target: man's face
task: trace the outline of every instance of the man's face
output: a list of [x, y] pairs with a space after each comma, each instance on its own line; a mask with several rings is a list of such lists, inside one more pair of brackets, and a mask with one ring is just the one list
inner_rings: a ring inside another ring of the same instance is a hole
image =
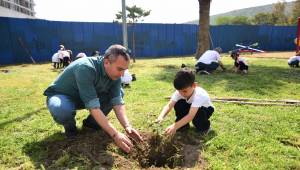
[[112, 62], [111, 62], [107, 59], [104, 60], [104, 67], [107, 74], [112, 80], [115, 80], [119, 78], [124, 75], [124, 72], [127, 68], [128, 70], [129, 62], [130, 61], [126, 61], [122, 56], [118, 56], [116, 60]]

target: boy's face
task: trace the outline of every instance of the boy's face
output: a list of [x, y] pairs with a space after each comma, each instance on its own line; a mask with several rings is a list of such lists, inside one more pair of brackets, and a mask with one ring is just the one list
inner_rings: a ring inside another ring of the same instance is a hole
[[195, 88], [196, 88], [196, 83], [193, 83], [192, 86], [187, 87], [183, 89], [177, 91], [180, 93], [181, 97], [182, 96], [186, 98], [190, 98], [191, 97], [193, 93]]

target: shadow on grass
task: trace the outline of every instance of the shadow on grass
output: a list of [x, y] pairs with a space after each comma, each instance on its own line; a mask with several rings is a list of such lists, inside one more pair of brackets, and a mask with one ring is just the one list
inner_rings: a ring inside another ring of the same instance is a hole
[[[286, 83], [300, 83], [300, 69], [292, 69], [288, 67], [265, 66], [255, 65], [254, 66], [250, 66], [249, 73], [246, 75], [237, 74], [230, 70], [224, 72], [217, 70], [213, 74], [209, 75], [196, 75], [196, 81], [199, 82], [200, 86], [204, 86], [208, 89], [219, 85], [224, 86], [226, 91], [252, 91], [261, 95], [265, 95], [271, 92], [276, 93], [278, 88]], [[162, 71], [155, 74], [154, 76], [156, 80], [160, 81], [173, 82], [174, 77], [176, 73], [180, 68], [180, 66], [170, 65], [166, 65], [162, 66], [157, 66], [162, 68]], [[189, 68], [194, 69], [193, 65], [188, 65]]]
[[64, 134], [60, 133], [56, 133], [39, 142], [28, 143], [23, 147], [23, 151], [30, 157], [36, 169], [71, 169], [75, 168], [82, 169], [90, 169], [97, 168], [112, 169], [115, 160], [111, 154], [107, 150], [107, 148], [112, 141], [108, 135], [101, 131], [97, 132], [86, 131], [82, 130], [77, 136], [71, 139], [64, 137]]
[[63, 70], [64, 69], [59, 69], [51, 68], [50, 70], [53, 72], [61, 73]]
[[34, 111], [26, 113], [21, 116], [14, 119], [5, 121], [1, 123], [0, 124], [0, 129], [4, 128], [5, 126], [11, 123], [18, 122], [22, 121], [23, 120], [27, 119], [31, 116], [36, 114], [44, 110], [46, 110], [46, 107], [41, 107], [43, 108], [40, 108]]

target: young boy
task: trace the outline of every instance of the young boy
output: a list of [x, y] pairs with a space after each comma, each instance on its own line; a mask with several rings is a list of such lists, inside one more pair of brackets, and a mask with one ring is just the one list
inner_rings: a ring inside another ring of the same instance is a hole
[[196, 129], [200, 132], [204, 134], [208, 133], [210, 129], [210, 123], [209, 119], [213, 112], [214, 112], [214, 108], [207, 92], [202, 88], [197, 86], [197, 84], [195, 81], [195, 75], [193, 71], [186, 67], [180, 70], [176, 75], [173, 84], [176, 90], [173, 94], [168, 104], [164, 106], [164, 107], [160, 114], [156, 120], [157, 123], [160, 123], [164, 118], [171, 110], [174, 106], [176, 117], [175, 123], [166, 128], [165, 133], [169, 135], [175, 134], [177, 130], [181, 130], [189, 128], [189, 122], [193, 121], [192, 122]]
[[296, 55], [292, 57], [288, 60], [288, 65], [291, 67], [299, 67], [300, 57], [300, 50], [297, 54], [296, 52]]
[[231, 56], [234, 61], [235, 72], [239, 72], [245, 74], [249, 73], [248, 72], [248, 67], [249, 67], [244, 58], [239, 57], [239, 52], [237, 51], [232, 51]]

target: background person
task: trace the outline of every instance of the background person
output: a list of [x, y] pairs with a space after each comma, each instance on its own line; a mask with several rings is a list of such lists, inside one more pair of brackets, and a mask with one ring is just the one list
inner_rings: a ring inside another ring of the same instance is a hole
[[241, 57], [240, 56], [239, 52], [237, 51], [232, 51], [231, 53], [231, 57], [234, 61], [235, 72], [238, 72], [246, 74], [248, 73], [248, 67], [249, 67], [245, 59]]
[[196, 72], [197, 73], [202, 73], [209, 74], [216, 70], [219, 66], [224, 70], [226, 69], [221, 61], [221, 58], [220, 54], [222, 51], [223, 50], [219, 47], [218, 47], [213, 50], [208, 50], [204, 53], [202, 55], [198, 60], [196, 66], [195, 64]]
[[59, 53], [55, 53], [54, 55], [53, 53], [52, 60], [53, 68], [56, 69], [60, 68], [59, 67], [60, 62], [59, 57]]
[[292, 67], [299, 67], [300, 57], [300, 50], [297, 54], [296, 52], [296, 55], [291, 57], [290, 59], [289, 57], [288, 64], [291, 68]]

